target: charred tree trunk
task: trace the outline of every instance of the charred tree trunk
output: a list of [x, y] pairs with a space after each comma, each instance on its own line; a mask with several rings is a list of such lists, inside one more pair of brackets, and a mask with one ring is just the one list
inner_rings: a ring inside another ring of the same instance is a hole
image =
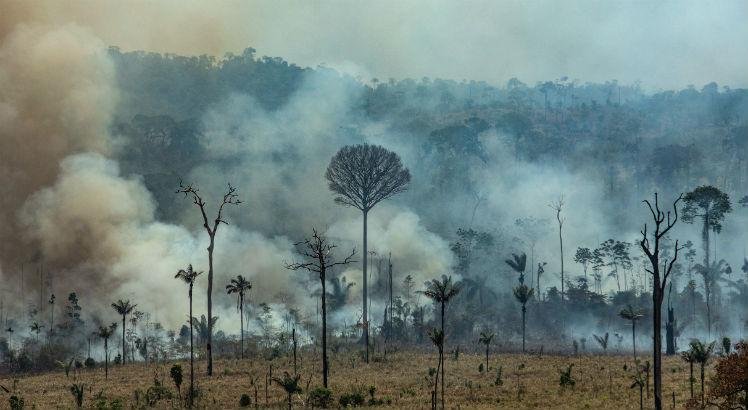
[[363, 309], [362, 324], [364, 333], [365, 357], [365, 362], [369, 364], [369, 333], [368, 310], [367, 264], [367, 257], [368, 253], [367, 244], [367, 222], [368, 212], [364, 210], [363, 215], [363, 289]]

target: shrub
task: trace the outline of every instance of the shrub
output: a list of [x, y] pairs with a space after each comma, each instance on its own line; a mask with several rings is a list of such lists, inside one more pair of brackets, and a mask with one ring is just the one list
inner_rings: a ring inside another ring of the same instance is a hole
[[310, 406], [314, 407], [325, 408], [329, 407], [332, 403], [332, 393], [329, 389], [322, 387], [317, 387], [309, 392], [309, 397], [308, 399]]
[[172, 394], [168, 389], [162, 385], [161, 381], [156, 377], [154, 377], [154, 384], [147, 389], [145, 398], [149, 406], [154, 407], [160, 400], [165, 399], [172, 399]]
[[83, 382], [79, 384], [75, 383], [70, 386], [70, 391], [74, 398], [77, 406], [79, 408], [81, 408], [83, 403], [84, 386]]
[[715, 373], [711, 379], [711, 390], [710, 395], [716, 402], [720, 404], [720, 408], [747, 408], [742, 406], [748, 406], [748, 343], [744, 342], [738, 342], [733, 352], [718, 360], [715, 369]]
[[494, 385], [497, 386], [502, 386], [503, 384], [503, 367], [501, 366], [499, 366], [497, 370], [497, 374], [495, 379], [494, 381]]
[[575, 384], [575, 380], [571, 375], [573, 364], [570, 364], [566, 370], [560, 370], [560, 377], [559, 384], [562, 388], [571, 387], [573, 388]]
[[117, 354], [114, 359], [114, 361], [113, 361], [115, 365], [118, 365], [122, 363], [122, 358], [121, 354]]
[[357, 388], [352, 391], [341, 395], [339, 399], [339, 404], [343, 407], [357, 407], [365, 405], [365, 399], [364, 394], [361, 388]]
[[12, 395], [9, 399], [10, 410], [23, 410], [25, 405], [24, 403], [24, 399], [21, 397], [14, 395]]
[[90, 369], [91, 368], [95, 368], [96, 364], [95, 360], [92, 358], [90, 357], [86, 359], [84, 363], [85, 367]]
[[484, 367], [483, 363], [480, 363], [478, 369], [480, 371], [478, 372], [482, 374], [484, 371]]
[[180, 391], [181, 393], [181, 386], [183, 378], [182, 368], [180, 364], [176, 364], [171, 367], [170, 371], [170, 375], [179, 393]]
[[247, 394], [242, 394], [239, 401], [239, 406], [242, 407], [247, 407], [251, 405], [251, 400], [249, 395]]

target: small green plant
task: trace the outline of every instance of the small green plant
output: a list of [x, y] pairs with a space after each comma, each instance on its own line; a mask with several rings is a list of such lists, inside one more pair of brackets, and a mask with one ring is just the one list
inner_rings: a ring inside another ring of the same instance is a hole
[[154, 376], [154, 384], [146, 390], [145, 398], [147, 402], [150, 407], [154, 407], [160, 400], [167, 399], [167, 400], [172, 398], [172, 394], [163, 384], [158, 378], [159, 377]]
[[70, 386], [70, 391], [74, 398], [77, 406], [78, 408], [82, 408], [83, 403], [84, 387], [85, 387], [83, 383], [77, 384], [79, 383], [75, 383]]
[[251, 405], [251, 399], [249, 395], [245, 393], [246, 394], [242, 394], [239, 401], [239, 406], [242, 407], [247, 407]]
[[179, 395], [181, 398], [181, 386], [183, 378], [182, 368], [180, 364], [176, 364], [171, 367], [170, 371], [170, 375], [177, 389]]
[[729, 355], [731, 351], [731, 339], [728, 337], [723, 337], [721, 341], [722, 347], [722, 354], [725, 356]]
[[559, 370], [560, 374], [559, 385], [563, 388], [569, 387], [573, 388], [575, 386], [576, 382], [571, 373], [572, 373], [573, 364], [571, 364], [564, 370]]
[[24, 400], [23, 398], [16, 395], [12, 395], [9, 399], [9, 403], [10, 407], [11, 410], [23, 410], [25, 405]]
[[358, 387], [349, 392], [342, 394], [339, 399], [339, 403], [341, 407], [357, 407], [365, 405], [365, 399], [362, 387]]
[[332, 405], [332, 391], [323, 387], [317, 387], [309, 392], [308, 402], [310, 406], [320, 408], [326, 408]]
[[284, 372], [283, 378], [273, 377], [272, 380], [282, 387], [287, 395], [287, 402], [289, 410], [292, 408], [292, 395], [295, 393], [300, 393], [303, 391], [299, 385], [300, 375], [291, 376], [288, 372]]
[[368, 390], [369, 396], [368, 405], [371, 406], [375, 406], [382, 405], [384, 404], [384, 400], [375, 398], [376, 388], [375, 386], [369, 386]]
[[479, 373], [481, 373], [481, 375], [484, 371], [484, 367], [483, 363], [480, 363], [478, 367]]
[[503, 367], [501, 366], [499, 366], [497, 370], [496, 379], [495, 377], [494, 384], [496, 386], [502, 386], [504, 382], [503, 381]]

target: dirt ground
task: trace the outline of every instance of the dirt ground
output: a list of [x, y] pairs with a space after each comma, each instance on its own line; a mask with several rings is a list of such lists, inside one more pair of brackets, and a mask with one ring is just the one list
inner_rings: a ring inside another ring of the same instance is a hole
[[[446, 357], [446, 407], [457, 409], [531, 408], [578, 409], [635, 409], [639, 407], [639, 388], [631, 388], [634, 372], [632, 357], [590, 355], [564, 356], [504, 354], [490, 355], [488, 372], [480, 372], [479, 368], [486, 358], [478, 354], [461, 354], [457, 360], [452, 356]], [[158, 408], [179, 407], [178, 394], [168, 372], [173, 363], [150, 364], [138, 363], [111, 367], [106, 381], [103, 368], [74, 370], [67, 378], [63, 370], [44, 374], [2, 378], [1, 385], [9, 390], [0, 401], [1, 408], [9, 408], [9, 398], [12, 393], [24, 400], [25, 408], [76, 408], [75, 400], [70, 388], [73, 383], [82, 383], [84, 387], [83, 407], [91, 408], [117, 408], [117, 401], [124, 408], [148, 407], [146, 393], [156, 379], [162, 383], [161, 398], [153, 404]], [[369, 399], [369, 386], [375, 386], [374, 398], [382, 401], [381, 407], [419, 409], [430, 409], [429, 367], [436, 367], [436, 354], [399, 352], [366, 365], [353, 354], [331, 355], [330, 382], [335, 408], [341, 395], [358, 389]], [[219, 360], [214, 363], [214, 376], [206, 377], [206, 361], [196, 362], [196, 382], [201, 395], [196, 408], [239, 408], [240, 395], [249, 394], [254, 409], [256, 393], [259, 408], [283, 408], [286, 404], [286, 394], [277, 383], [265, 384], [272, 366], [273, 377], [281, 376], [284, 371], [294, 372], [290, 357], [270, 361], [262, 359]], [[683, 408], [689, 396], [689, 366], [677, 357], [665, 357], [663, 368], [663, 391], [666, 408], [671, 408], [674, 392], [676, 408]], [[308, 389], [321, 385], [320, 359], [310, 354], [301, 357], [298, 369], [302, 391], [292, 397], [294, 407], [304, 408]], [[574, 386], [563, 388], [559, 385], [560, 371], [571, 364]], [[189, 362], [179, 362], [184, 370], [183, 392], [189, 388]], [[644, 392], [644, 408], [653, 408], [652, 400]], [[502, 374], [499, 384], [496, 379], [499, 367]], [[695, 384], [695, 395], [700, 392], [698, 380]]]

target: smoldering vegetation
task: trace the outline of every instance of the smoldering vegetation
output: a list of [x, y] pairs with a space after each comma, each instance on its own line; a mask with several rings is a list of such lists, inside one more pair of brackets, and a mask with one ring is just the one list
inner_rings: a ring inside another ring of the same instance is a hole
[[[215, 328], [211, 333], [206, 316], [206, 274], [197, 278], [193, 298], [197, 356], [202, 358], [210, 335], [215, 356], [238, 356], [242, 343], [248, 353], [270, 357], [288, 354], [295, 341], [312, 349], [321, 343], [320, 277], [286, 268], [300, 259], [296, 244], [316, 230], [332, 242], [341, 257], [356, 248], [356, 263], [333, 266], [326, 274], [327, 329], [333, 352], [359, 351], [364, 332], [362, 258], [368, 258], [368, 312], [372, 354], [378, 358], [395, 349], [430, 347], [429, 330], [440, 326], [440, 306], [422, 292], [448, 274], [461, 290], [448, 301], [444, 333], [453, 349], [482, 349], [476, 342], [480, 333], [495, 333], [494, 345], [503, 351], [618, 352], [651, 348], [652, 279], [639, 243], [642, 226], [652, 218], [642, 202], [656, 191], [666, 207], [681, 193], [694, 193], [678, 206], [693, 208], [663, 239], [662, 264], [672, 260], [676, 239], [683, 246], [674, 266], [663, 309], [674, 350], [684, 350], [688, 339], [743, 338], [748, 310], [748, 263], [745, 259], [748, 186], [748, 91], [714, 83], [667, 91], [646, 91], [636, 84], [590, 83], [566, 77], [529, 85], [515, 78], [502, 85], [473, 81], [355, 78], [326, 67], [302, 68], [277, 57], [259, 57], [253, 49], [220, 57], [128, 52], [109, 46], [85, 28], [26, 25], [3, 35], [0, 50], [0, 180], [3, 186], [0, 247], [3, 288], [0, 317], [6, 330], [1, 349], [9, 369], [44, 368], [71, 357], [106, 357], [92, 331], [122, 318], [109, 306], [119, 298], [137, 304], [125, 323], [124, 350], [126, 360], [165, 360], [189, 355], [186, 287], [172, 278], [182, 268], [208, 271], [208, 237], [192, 198], [176, 194], [181, 181], [198, 188], [212, 219], [230, 182], [242, 203], [225, 208], [213, 252]], [[343, 146], [374, 144], [396, 154], [411, 174], [407, 190], [380, 203], [368, 213], [368, 249], [362, 253], [362, 212], [335, 203], [324, 174], [331, 159]], [[239, 274], [251, 283], [238, 312], [236, 294], [225, 294], [225, 286]], [[698, 187], [709, 187], [708, 195], [722, 210], [705, 222]], [[113, 333], [110, 347], [122, 343], [121, 328]]]

